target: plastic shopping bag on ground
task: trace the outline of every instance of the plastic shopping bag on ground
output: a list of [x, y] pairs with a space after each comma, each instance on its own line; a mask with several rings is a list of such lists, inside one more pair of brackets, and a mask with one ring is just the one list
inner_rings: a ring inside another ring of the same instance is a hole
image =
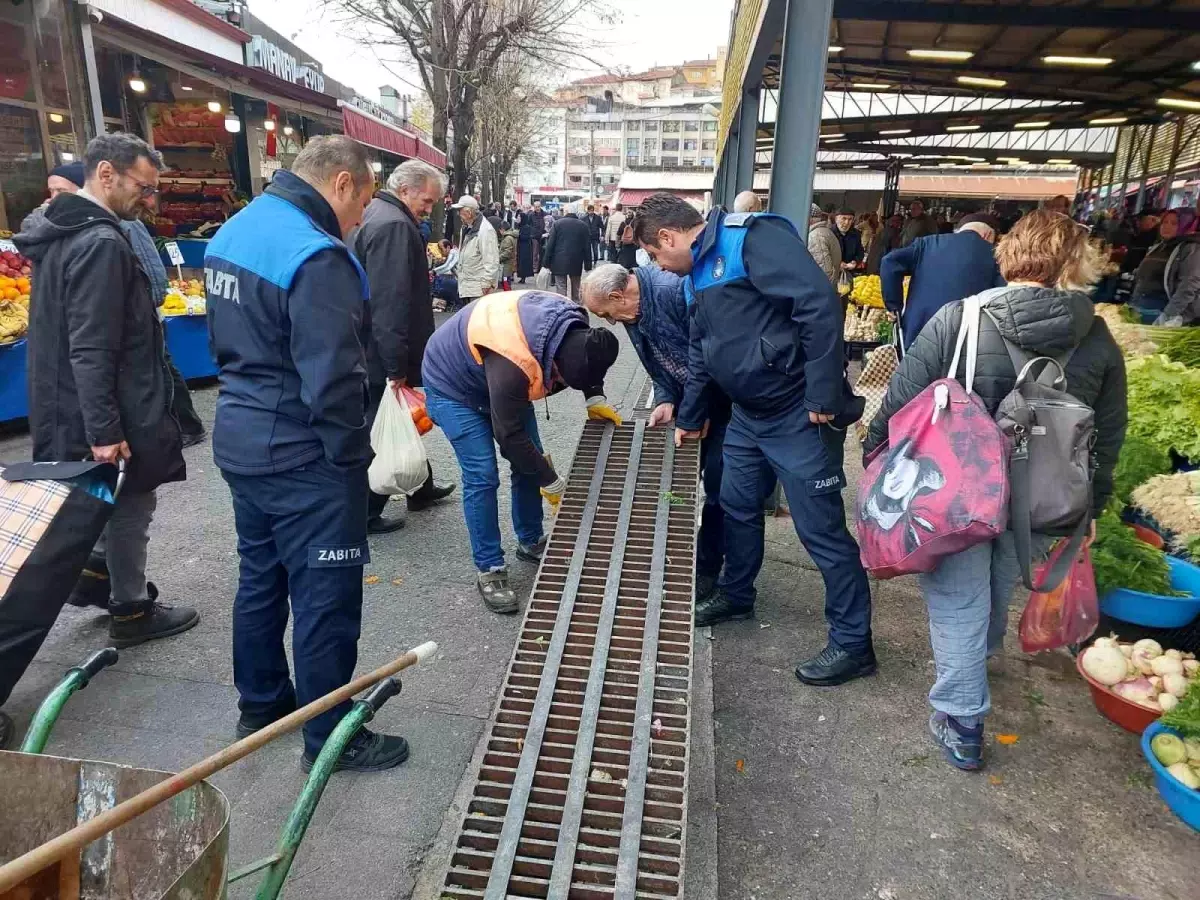
[[428, 476], [427, 456], [411, 412], [403, 395], [399, 400], [390, 385], [385, 391], [371, 431], [371, 445], [375, 455], [368, 471], [370, 488], [373, 492], [386, 495], [411, 494], [425, 482]]
[[[1019, 630], [1021, 650], [1030, 653], [1081, 643], [1092, 635], [1098, 623], [1099, 607], [1089, 550], [1085, 547], [1072, 564], [1066, 578], [1055, 588], [1047, 592], [1032, 592], [1022, 615]], [[1069, 541], [1061, 540], [1047, 560], [1035, 574], [1034, 583], [1040, 583], [1044, 572], [1052, 566], [1061, 553], [1067, 552]]]
[[544, 267], [535, 275], [534, 284], [536, 289], [542, 291], [553, 291], [553, 276], [549, 268]]

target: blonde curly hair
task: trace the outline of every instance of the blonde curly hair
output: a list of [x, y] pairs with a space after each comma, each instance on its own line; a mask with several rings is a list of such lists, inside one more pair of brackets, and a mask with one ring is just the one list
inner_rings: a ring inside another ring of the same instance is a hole
[[1026, 214], [998, 242], [995, 252], [1002, 276], [1008, 281], [1033, 282], [1066, 290], [1085, 291], [1101, 279], [1106, 262], [1102, 248], [1090, 239], [1088, 230], [1065, 215], [1044, 209], [1039, 209]]

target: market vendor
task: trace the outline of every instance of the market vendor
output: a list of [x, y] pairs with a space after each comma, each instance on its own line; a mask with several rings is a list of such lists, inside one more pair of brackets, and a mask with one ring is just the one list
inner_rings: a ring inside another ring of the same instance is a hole
[[1179, 218], [1176, 211], [1168, 211], [1161, 217], [1158, 227], [1158, 240], [1149, 249], [1137, 269], [1130, 305], [1145, 313], [1159, 312], [1156, 325], [1200, 325], [1200, 234], [1179, 235]]
[[475, 564], [478, 570], [477, 586], [487, 608], [497, 613], [516, 613], [519, 605], [509, 582], [499, 527], [497, 496], [499, 475], [493, 440], [512, 467], [512, 518], [518, 541], [517, 558], [532, 562], [540, 561], [545, 546], [541, 500], [543, 496], [556, 509], [567, 483], [542, 452], [533, 403], [567, 387], [581, 391], [587, 399], [588, 418], [621, 423], [621, 418], [603, 397], [604, 376], [618, 355], [619, 343], [614, 333], [605, 328], [588, 328], [587, 311], [560, 295], [537, 291], [515, 291], [487, 294], [463, 308], [433, 334], [427, 346], [422, 371], [429, 415], [451, 442], [462, 470], [463, 506]]

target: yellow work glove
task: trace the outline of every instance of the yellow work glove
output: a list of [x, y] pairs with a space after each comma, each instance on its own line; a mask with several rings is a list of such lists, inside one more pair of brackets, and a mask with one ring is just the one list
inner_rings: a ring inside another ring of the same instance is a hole
[[619, 413], [609, 404], [603, 395], [586, 399], [588, 420], [601, 421], [609, 421], [618, 426], [622, 425], [623, 421]]
[[540, 488], [540, 492], [542, 496], [550, 505], [552, 512], [557, 512], [564, 492], [567, 485], [566, 479], [560, 476], [554, 482], [549, 485]]

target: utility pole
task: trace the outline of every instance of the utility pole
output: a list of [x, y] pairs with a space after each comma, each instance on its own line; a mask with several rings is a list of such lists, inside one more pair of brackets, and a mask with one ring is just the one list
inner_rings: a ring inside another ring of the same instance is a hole
[[596, 122], [589, 123], [589, 174], [588, 197], [595, 200], [595, 138]]

